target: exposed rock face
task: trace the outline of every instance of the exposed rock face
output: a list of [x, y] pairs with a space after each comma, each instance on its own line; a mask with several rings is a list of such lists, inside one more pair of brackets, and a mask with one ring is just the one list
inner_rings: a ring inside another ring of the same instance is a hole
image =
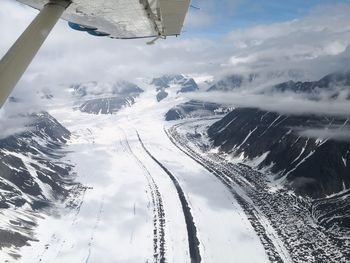
[[[313, 100], [330, 99], [345, 98], [350, 99], [350, 72], [336, 72], [328, 75], [317, 81], [294, 81], [292, 80], [275, 85], [258, 92], [264, 94], [271, 94], [276, 92], [280, 93], [284, 93], [288, 92], [298, 94], [302, 94]], [[246, 85], [253, 85], [261, 82], [258, 74], [250, 74], [246, 76], [235, 74], [227, 76], [218, 81], [207, 90], [208, 92], [217, 91], [227, 92], [234, 91]], [[269, 79], [274, 77], [268, 77], [267, 79]]]
[[279, 84], [266, 91], [266, 93], [273, 92], [290, 92], [298, 94], [302, 93], [310, 99], [315, 100], [328, 99], [332, 100], [341, 99], [350, 99], [350, 72], [346, 73], [336, 73], [330, 74], [317, 81], [309, 82], [300, 82], [290, 81]]
[[224, 92], [235, 90], [233, 89], [239, 88], [241, 87], [245, 80], [244, 76], [240, 75], [230, 75], [232, 76], [228, 76], [220, 80], [209, 88], [207, 91], [209, 92], [216, 91], [226, 91]]
[[226, 112], [230, 110], [224, 107], [223, 107], [219, 104], [200, 101], [195, 100], [191, 100], [191, 101], [175, 106], [166, 113], [165, 118], [168, 121], [182, 119], [188, 117], [196, 117], [211, 116], [217, 114], [221, 114]]
[[130, 106], [135, 103], [135, 99], [134, 95], [129, 95], [131, 96], [120, 96], [107, 98], [93, 99], [86, 101], [79, 107], [80, 111], [93, 114], [113, 114], [117, 112], [124, 107], [129, 106]]
[[323, 138], [311, 137], [302, 136], [307, 131], [311, 131], [315, 129], [327, 129], [336, 131], [340, 129], [346, 130], [350, 128], [347, 123], [349, 119], [311, 116], [286, 116], [275, 113], [267, 112], [256, 109], [245, 108], [235, 110], [210, 127], [208, 133], [213, 141], [214, 146], [225, 152], [229, 153], [236, 157], [242, 156], [248, 160], [259, 159], [258, 168], [270, 167], [271, 171], [281, 177], [286, 176], [290, 186], [300, 193], [316, 197], [320, 197], [341, 191], [350, 186], [350, 141]]
[[230, 113], [221, 120], [212, 125], [208, 131], [214, 147], [219, 147], [219, 150], [237, 158], [241, 161], [259, 169], [268, 169], [283, 179], [284, 185], [293, 190], [298, 194], [311, 199], [309, 203], [311, 214], [317, 224], [337, 233], [345, 230], [344, 235], [348, 235], [346, 229], [350, 229], [350, 141], [341, 137], [325, 138], [317, 138], [317, 136], [307, 137], [308, 133], [302, 132], [310, 129], [327, 129], [336, 133], [340, 129], [350, 134], [349, 119], [308, 116], [285, 116], [274, 113], [265, 112], [257, 109], [249, 109], [237, 109]]
[[166, 98], [167, 96], [168, 98], [168, 93], [165, 91], [164, 90], [160, 90], [157, 94], [156, 97], [158, 102], [159, 102]]
[[[220, 152], [235, 158], [239, 161], [259, 169], [267, 170], [276, 175], [277, 182], [282, 182], [285, 186], [306, 198], [312, 217], [316, 223], [324, 227], [332, 233], [340, 233], [344, 232], [343, 236], [347, 236], [350, 225], [350, 125], [350, 115], [342, 117], [318, 116], [311, 115], [297, 116], [283, 115], [252, 108], [242, 108], [234, 110], [209, 128], [208, 133], [214, 147], [218, 148]], [[279, 84], [258, 92], [267, 95], [278, 93], [284, 93], [288, 96], [297, 95], [313, 101], [325, 100], [330, 101], [345, 101], [350, 99], [350, 72], [330, 74], [319, 80], [306, 82], [290, 81]], [[238, 76], [233, 76], [215, 84], [210, 90], [229, 91], [234, 91], [251, 80]]]
[[159, 78], [154, 78], [151, 83], [151, 84], [156, 86], [157, 94], [157, 98], [158, 102], [162, 100], [168, 96], [168, 92], [165, 91], [173, 85], [176, 89], [176, 93], [179, 93], [194, 92], [198, 90], [198, 86], [194, 79], [193, 78], [189, 78], [182, 75], [165, 75]]
[[194, 80], [195, 79], [189, 78], [191, 79], [184, 79], [182, 83], [181, 81], [181, 88], [176, 92], [179, 93], [193, 92], [198, 90], [198, 86]]
[[37, 114], [33, 114], [28, 117], [30, 120], [28, 130], [19, 134], [13, 135], [0, 140], [0, 201], [1, 213], [0, 218], [3, 222], [0, 228], [0, 247], [13, 247], [13, 256], [16, 257], [16, 252], [15, 248], [25, 245], [28, 240], [33, 240], [33, 231], [36, 225], [36, 216], [40, 216], [40, 211], [49, 209], [55, 202], [64, 200], [69, 196], [71, 189], [76, 187], [71, 171], [71, 165], [64, 163], [61, 159], [65, 155], [64, 146], [71, 133], [46, 112]]
[[159, 78], [154, 78], [151, 83], [151, 84], [156, 86], [157, 90], [166, 89], [170, 87], [172, 85], [178, 85], [179, 87], [178, 92], [187, 92], [194, 91], [198, 90], [198, 86], [194, 80], [193, 78], [189, 78], [182, 75], [165, 75]]
[[[349, 137], [350, 132], [349, 117], [307, 116], [291, 116], [274, 113], [251, 108], [242, 108], [233, 111], [209, 129], [209, 134], [213, 141], [215, 146], [219, 146], [222, 151], [227, 152], [236, 157], [243, 157], [250, 160], [257, 159], [259, 168], [270, 167], [271, 171], [281, 177], [285, 176], [290, 186], [299, 193], [315, 197], [320, 197], [341, 191], [350, 186], [350, 169], [348, 163], [350, 147]], [[310, 100], [334, 100], [339, 99], [343, 101], [350, 98], [350, 72], [329, 74], [318, 81], [310, 82], [299, 82], [291, 81], [282, 83], [263, 90], [261, 93], [279, 93], [298, 94]], [[245, 80], [241, 77], [228, 78], [223, 87], [233, 90], [241, 85]]]

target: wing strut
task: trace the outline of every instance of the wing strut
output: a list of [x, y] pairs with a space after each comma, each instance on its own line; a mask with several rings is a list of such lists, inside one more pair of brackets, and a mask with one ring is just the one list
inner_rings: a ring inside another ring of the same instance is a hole
[[29, 26], [0, 61], [0, 109], [16, 85], [35, 56], [49, 34], [65, 10], [70, 4], [71, 0], [50, 0], [44, 7]]

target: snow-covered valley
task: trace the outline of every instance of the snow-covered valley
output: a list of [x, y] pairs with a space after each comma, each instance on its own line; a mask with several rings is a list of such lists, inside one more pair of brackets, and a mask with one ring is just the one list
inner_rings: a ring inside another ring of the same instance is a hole
[[[60, 161], [70, 167], [79, 189], [75, 194], [55, 203], [53, 209], [32, 211], [33, 217], [32, 238], [20, 246], [13, 245], [1, 248], [0, 257], [4, 262], [188, 262], [260, 262], [347, 262], [350, 255], [346, 248], [350, 245], [350, 238], [347, 231], [340, 238], [329, 233], [313, 221], [308, 204], [291, 191], [271, 182], [259, 172], [245, 165], [229, 161], [213, 149], [205, 149], [210, 143], [205, 133], [209, 126], [221, 119], [225, 115], [198, 116], [167, 122], [164, 117], [171, 108], [187, 101], [179, 94], [177, 85], [160, 89], [168, 95], [159, 102], [156, 98], [158, 90], [151, 86], [125, 102], [123, 98], [118, 105], [118, 111], [111, 110], [109, 101], [102, 100], [106, 114], [101, 114], [95, 104], [97, 100], [88, 99], [91, 111], [77, 110], [76, 101], [68, 103], [62, 99], [52, 104], [48, 112], [72, 134], [64, 145]], [[0, 212], [2, 222], [9, 220], [8, 213], [15, 214], [19, 211], [14, 205]], [[27, 218], [29, 212], [20, 210]], [[33, 161], [27, 160], [29, 166]]]
[[[242, 209], [227, 189], [203, 167], [181, 152], [168, 138], [164, 130], [163, 116], [171, 101], [160, 106], [154, 99], [154, 91], [142, 95], [133, 107], [125, 108], [116, 115], [91, 115], [66, 107], [53, 109], [50, 113], [71, 131], [72, 135], [67, 147], [66, 161], [72, 164], [77, 175], [76, 180], [87, 188], [79, 198], [79, 205], [74, 209], [60, 208], [55, 215], [44, 215], [39, 219], [34, 241], [29, 242], [30, 246], [24, 246], [18, 252], [20, 256], [19, 262], [200, 262], [226, 262], [234, 256], [240, 262], [269, 262], [265, 251]], [[0, 257], [12, 262], [11, 257], [7, 257], [5, 248]]]

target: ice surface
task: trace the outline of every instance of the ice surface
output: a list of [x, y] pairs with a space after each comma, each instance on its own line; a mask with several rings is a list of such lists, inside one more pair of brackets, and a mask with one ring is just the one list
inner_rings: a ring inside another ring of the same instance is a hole
[[197, 234], [202, 262], [218, 262], [261, 263], [268, 262], [268, 257], [258, 237], [242, 209], [229, 191], [218, 179], [196, 162], [184, 154], [169, 140], [164, 131], [165, 122], [163, 117], [166, 111], [184, 99], [175, 97], [176, 93], [171, 93], [171, 98], [160, 103], [156, 101], [154, 91], [148, 90], [136, 100], [132, 107], [127, 107], [115, 115], [91, 115], [72, 110], [68, 107], [53, 108], [50, 113], [73, 133], [66, 159], [76, 166], [77, 180], [89, 188], [81, 198], [79, 207], [75, 210], [62, 209], [60, 216], [47, 217], [40, 219], [36, 237], [39, 241], [21, 249], [22, 258], [18, 262], [85, 262], [159, 262], [158, 250], [154, 248], [155, 231], [161, 234], [160, 223], [154, 224], [154, 206], [159, 203], [153, 202], [155, 186], [159, 191], [164, 210], [165, 221], [163, 226], [164, 236], [165, 257], [167, 262], [190, 262], [188, 239], [183, 211], [173, 183], [165, 172], [143, 149], [137, 137], [137, 130], [146, 147], [159, 162], [174, 175], [183, 191], [190, 208]]

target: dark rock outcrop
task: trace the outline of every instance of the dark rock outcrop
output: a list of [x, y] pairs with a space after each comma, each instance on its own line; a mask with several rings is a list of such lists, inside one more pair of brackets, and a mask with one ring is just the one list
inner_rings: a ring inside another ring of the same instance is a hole
[[[28, 240], [34, 240], [33, 232], [36, 225], [36, 215], [51, 208], [55, 202], [63, 201], [70, 195], [71, 189], [78, 185], [74, 181], [74, 177], [71, 170], [72, 166], [62, 161], [62, 159], [65, 155], [64, 147], [71, 134], [67, 129], [62, 126], [59, 122], [47, 113], [45, 112], [27, 116], [29, 124], [26, 131], [0, 139], [0, 207], [2, 211], [0, 217], [3, 223], [0, 227], [0, 247], [18, 247], [26, 245]], [[7, 211], [12, 212], [10, 220], [6, 219]], [[13, 256], [15, 259], [18, 255], [14, 252]]]
[[224, 107], [219, 104], [213, 103], [194, 100], [191, 100], [191, 101], [178, 105], [172, 108], [166, 113], [165, 118], [168, 121], [176, 120], [185, 118], [190, 117], [196, 117], [211, 116], [217, 114], [221, 114], [229, 111], [230, 110]]
[[164, 99], [168, 96], [168, 93], [166, 91], [162, 90], [161, 90], [157, 93], [156, 97], [158, 102], [162, 101]]
[[256, 160], [258, 168], [270, 167], [272, 172], [286, 178], [288, 185], [300, 194], [308, 195], [314, 197], [322, 197], [350, 188], [350, 142], [331, 138], [317, 138], [317, 134], [311, 137], [304, 136], [304, 131], [310, 131], [326, 129], [330, 131], [334, 128], [335, 134], [339, 129], [344, 130], [350, 129], [347, 118], [338, 118], [311, 116], [289, 116], [248, 108], [241, 108], [233, 111], [209, 128], [208, 133], [213, 142], [213, 146], [218, 147], [223, 151], [237, 157], [244, 157], [247, 161]]
[[232, 75], [230, 75], [223, 78], [218, 81], [207, 90], [208, 92], [217, 91], [222, 91], [226, 92], [235, 90], [235, 89], [239, 88], [245, 83], [251, 83], [256, 79], [257, 75], [258, 74], [250, 74], [246, 76], [235, 74]]
[[182, 75], [165, 75], [163, 76], [158, 78], [154, 78], [151, 83], [152, 85], [156, 86], [157, 95], [156, 96], [157, 101], [159, 102], [166, 98], [168, 96], [168, 92], [166, 90], [172, 85], [176, 86], [176, 94], [180, 93], [193, 92], [197, 91], [199, 89], [197, 84], [193, 78], [189, 78]]

